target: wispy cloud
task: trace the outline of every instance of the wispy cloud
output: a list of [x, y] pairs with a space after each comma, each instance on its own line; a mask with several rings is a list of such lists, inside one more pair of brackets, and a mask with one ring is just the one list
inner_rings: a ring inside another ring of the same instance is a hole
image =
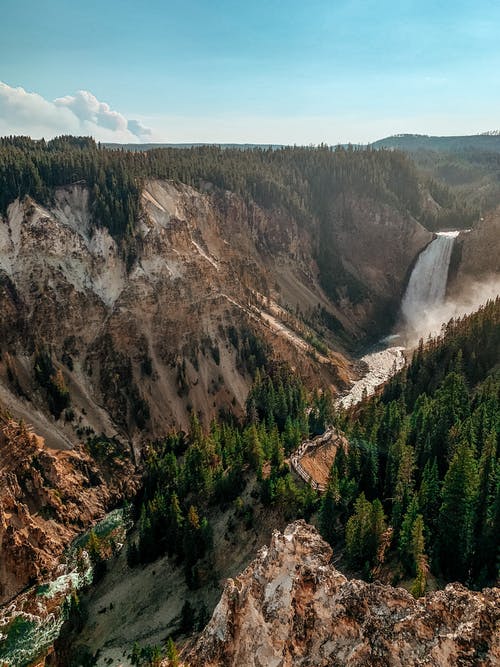
[[39, 94], [27, 91], [20, 87], [14, 88], [0, 81], [0, 135], [26, 134], [36, 138], [44, 137], [49, 138], [59, 134], [68, 133], [82, 135], [90, 135], [101, 141], [129, 142], [148, 141], [151, 136], [151, 130], [135, 119], [128, 119], [121, 113], [110, 108], [108, 104], [98, 100], [91, 92], [82, 90], [73, 95], [69, 95], [52, 101], [47, 100]]

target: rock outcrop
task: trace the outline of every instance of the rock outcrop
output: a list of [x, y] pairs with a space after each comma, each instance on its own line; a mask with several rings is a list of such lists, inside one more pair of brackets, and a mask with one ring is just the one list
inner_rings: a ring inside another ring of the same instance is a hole
[[449, 290], [454, 297], [464, 293], [468, 295], [471, 285], [478, 284], [482, 285], [495, 284], [497, 293], [500, 286], [500, 206], [494, 210], [487, 212], [470, 232], [460, 234], [456, 241], [450, 269], [450, 279]]
[[193, 667], [288, 667], [292, 666], [325, 667], [440, 666], [492, 666], [500, 664], [500, 592], [497, 588], [475, 593], [457, 584], [450, 584], [444, 589], [416, 601], [405, 589], [348, 579], [331, 565], [332, 550], [321, 538], [315, 529], [301, 520], [287, 526], [284, 533], [275, 532], [269, 547], [262, 548], [257, 557], [239, 577], [227, 581], [222, 597], [208, 625], [186, 656], [186, 663]]
[[[397, 312], [413, 264], [419, 254], [432, 239], [432, 234], [408, 214], [404, 215], [388, 205], [372, 199], [356, 197], [352, 195], [338, 199], [332, 213], [334, 222], [332, 235], [337, 252], [345, 269], [364, 286], [366, 295], [357, 308], [362, 312], [365, 326], [371, 323], [372, 328], [385, 333], [392, 314]], [[349, 304], [345, 302], [344, 307], [350, 310]]]

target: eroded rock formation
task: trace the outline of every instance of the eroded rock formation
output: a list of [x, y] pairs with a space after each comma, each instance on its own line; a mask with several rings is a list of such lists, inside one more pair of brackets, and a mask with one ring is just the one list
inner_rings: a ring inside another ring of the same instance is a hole
[[[269, 343], [274, 355], [289, 360], [303, 375], [341, 389], [350, 380], [349, 364], [341, 354], [318, 355], [308, 341], [309, 330], [297, 312], [309, 322], [321, 316], [329, 322], [331, 347], [342, 352], [342, 340], [351, 342], [382, 321], [389, 303], [396, 309], [409, 267], [431, 236], [417, 221], [384, 204], [350, 197], [339, 210], [332, 208], [332, 253], [363, 288], [356, 303], [351, 303], [338, 284], [330, 297], [323, 291], [316, 261], [318, 229], [302, 224], [280, 209], [264, 209], [230, 192], [217, 192], [207, 184], [203, 191], [165, 181], [150, 181], [143, 191], [138, 241], [126, 256], [106, 228], [93, 224], [88, 191], [79, 184], [56, 190], [51, 206], [43, 206], [28, 197], [13, 202], [0, 222], [0, 313], [0, 397], [16, 417], [32, 422], [33, 405], [26, 405], [26, 395], [41, 413], [47, 413], [43, 398], [32, 383], [33, 363], [37, 350], [48, 348], [74, 399], [73, 408], [81, 426], [109, 434], [117, 431], [140, 447], [144, 435], [160, 437], [173, 426], [187, 426], [190, 408], [202, 413], [206, 421], [232, 401], [235, 410], [243, 409], [251, 377], [242, 358], [243, 340], [233, 335], [249, 328]], [[72, 428], [40, 418], [33, 425], [52, 447], [76, 441]]]
[[498, 292], [500, 267], [500, 206], [494, 210], [488, 211], [471, 232], [460, 234], [457, 240], [453, 265], [450, 275], [449, 291], [455, 296], [465, 293], [466, 297], [470, 288], [476, 283], [482, 285], [495, 284]]
[[126, 455], [99, 466], [82, 447], [69, 451], [48, 450], [43, 440], [24, 424], [16, 422], [0, 413], [0, 604], [10, 599], [28, 585], [39, 581], [55, 569], [63, 552], [73, 538], [103, 517], [106, 512], [120, 504], [138, 488], [138, 480]]
[[275, 532], [269, 547], [262, 548], [257, 557], [239, 577], [227, 581], [222, 597], [208, 625], [186, 657], [187, 664], [193, 667], [288, 667], [292, 666], [325, 667], [367, 667], [428, 665], [454, 667], [458, 665], [492, 666], [500, 664], [500, 591], [495, 589], [473, 592], [456, 583], [416, 601], [405, 589], [354, 580], [349, 580], [331, 565], [332, 551], [313, 527], [298, 521], [287, 527], [284, 533]]

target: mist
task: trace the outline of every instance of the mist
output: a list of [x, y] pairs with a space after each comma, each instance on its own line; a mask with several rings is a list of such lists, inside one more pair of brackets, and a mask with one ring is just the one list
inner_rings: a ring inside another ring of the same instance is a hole
[[495, 274], [484, 280], [471, 282], [457, 295], [446, 296], [444, 302], [419, 312], [413, 312], [402, 317], [399, 325], [396, 329], [401, 337], [403, 344], [408, 348], [415, 347], [421, 338], [425, 339], [439, 334], [442, 328], [450, 319], [460, 317], [472, 313], [489, 300], [494, 299], [500, 295], [500, 277]]

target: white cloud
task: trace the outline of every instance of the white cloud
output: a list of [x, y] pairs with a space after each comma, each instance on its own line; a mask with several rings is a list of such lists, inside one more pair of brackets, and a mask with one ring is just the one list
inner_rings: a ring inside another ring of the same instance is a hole
[[[490, 115], [476, 113], [473, 124], [467, 115], [443, 113], [413, 115], [401, 113], [382, 117], [367, 110], [349, 114], [295, 115], [246, 115], [225, 113], [223, 109], [215, 115], [203, 115], [202, 111], [183, 115], [170, 115], [158, 114], [129, 119], [86, 90], [50, 101], [35, 93], [28, 92], [22, 88], [14, 88], [0, 81], [0, 135], [26, 134], [36, 138], [49, 138], [59, 134], [91, 135], [100, 141], [123, 143], [152, 142], [189, 143], [201, 142], [226, 143], [316, 144], [322, 142], [333, 144], [350, 142], [366, 143], [397, 133], [415, 133], [445, 135], [476, 133], [482, 129], [499, 125], [493, 111]], [[155, 130], [148, 129], [151, 124]]]
[[137, 120], [128, 119], [119, 112], [111, 109], [108, 104], [100, 101], [89, 91], [79, 91], [74, 95], [70, 95], [50, 101], [35, 93], [28, 92], [20, 87], [14, 88], [0, 81], [0, 135], [26, 134], [36, 138], [49, 138], [59, 134], [91, 135], [99, 141], [120, 142], [128, 142], [149, 141], [152, 132]]

